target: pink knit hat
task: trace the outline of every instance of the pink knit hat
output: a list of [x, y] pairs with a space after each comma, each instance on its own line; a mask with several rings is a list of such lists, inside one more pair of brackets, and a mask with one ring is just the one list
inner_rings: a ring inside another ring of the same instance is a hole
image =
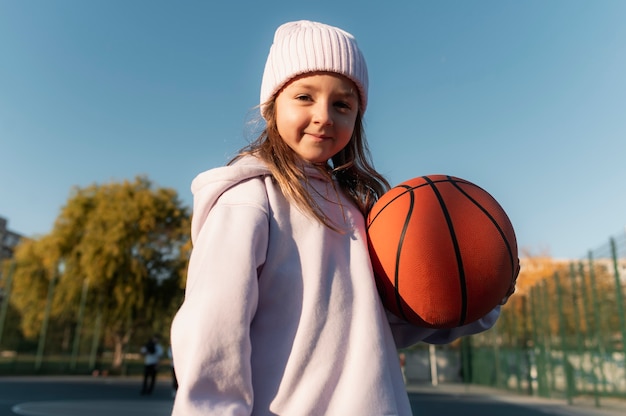
[[320, 23], [303, 20], [283, 24], [276, 30], [273, 43], [270, 49], [263, 76], [260, 95], [261, 113], [265, 118], [265, 103], [271, 99], [287, 82], [296, 76], [309, 72], [324, 71], [338, 73], [352, 80], [358, 88], [360, 96], [360, 109], [363, 114], [367, 105], [368, 83], [368, 75], [366, 63], [354, 37], [341, 29]]

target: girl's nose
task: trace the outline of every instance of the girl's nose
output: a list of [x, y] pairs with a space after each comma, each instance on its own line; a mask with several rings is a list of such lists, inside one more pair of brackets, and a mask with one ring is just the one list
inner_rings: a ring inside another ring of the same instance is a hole
[[332, 114], [332, 109], [330, 105], [325, 103], [319, 102], [314, 108], [313, 120], [316, 124], [327, 125], [333, 125]]

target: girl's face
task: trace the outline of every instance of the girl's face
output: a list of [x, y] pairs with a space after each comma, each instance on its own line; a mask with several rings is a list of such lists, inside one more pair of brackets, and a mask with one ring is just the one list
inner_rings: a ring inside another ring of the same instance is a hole
[[303, 159], [312, 163], [325, 163], [345, 147], [349, 143], [354, 130], [359, 104], [357, 89], [353, 82], [340, 75], [331, 73], [312, 73], [295, 78], [280, 91], [275, 100], [275, 108], [276, 124], [278, 132], [287, 145]]

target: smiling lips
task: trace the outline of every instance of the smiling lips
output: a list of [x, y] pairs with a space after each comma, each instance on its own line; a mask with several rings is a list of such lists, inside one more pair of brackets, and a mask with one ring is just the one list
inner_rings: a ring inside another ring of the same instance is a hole
[[306, 134], [320, 140], [323, 140], [332, 139], [332, 137], [327, 135], [322, 134], [306, 133], [304, 134]]

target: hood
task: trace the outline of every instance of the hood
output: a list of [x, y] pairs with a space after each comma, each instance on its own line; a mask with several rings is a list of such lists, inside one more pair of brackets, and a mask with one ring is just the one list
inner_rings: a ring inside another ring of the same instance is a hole
[[[259, 158], [252, 156], [244, 156], [231, 165], [212, 169], [199, 174], [192, 182], [191, 189], [194, 199], [191, 236], [194, 241], [201, 228], [208, 214], [218, 199], [225, 191], [241, 182], [252, 178], [271, 175], [271, 172], [267, 165]], [[320, 180], [324, 182], [328, 182], [328, 177], [325, 177], [319, 170], [312, 166], [305, 166], [304, 169], [309, 180]]]
[[231, 165], [212, 169], [204, 172], [195, 177], [191, 185], [191, 190], [194, 198], [194, 202], [191, 232], [192, 240], [194, 240], [199, 232], [208, 214], [220, 196], [227, 190], [233, 186], [243, 181], [256, 177], [270, 175], [270, 171], [264, 162], [257, 158], [250, 156], [246, 156]]
[[191, 185], [191, 190], [194, 197], [209, 190], [216, 194], [215, 198], [234, 185], [244, 180], [255, 177], [269, 175], [270, 171], [264, 162], [257, 158], [250, 156], [246, 156], [231, 165], [212, 169], [204, 172], [195, 177]]

